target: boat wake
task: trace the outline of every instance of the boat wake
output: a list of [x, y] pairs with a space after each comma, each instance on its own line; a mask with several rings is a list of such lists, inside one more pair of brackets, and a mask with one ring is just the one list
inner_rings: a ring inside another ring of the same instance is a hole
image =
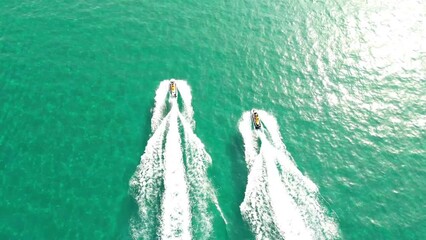
[[[144, 153], [141, 157], [141, 161], [130, 181], [130, 190], [139, 207], [138, 216], [131, 219], [131, 234], [134, 239], [190, 239], [195, 235], [200, 234], [207, 239], [213, 230], [212, 224], [213, 214], [210, 206], [214, 205], [225, 223], [225, 219], [218, 204], [214, 191], [207, 177], [207, 169], [210, 165], [212, 160], [201, 141], [193, 132], [194, 127], [193, 112], [191, 102], [192, 98], [190, 88], [184, 80], [175, 80], [179, 93], [179, 98], [171, 97], [168, 93], [169, 80], [161, 81], [156, 93], [155, 104], [151, 121], [152, 135], [148, 142]], [[183, 104], [182, 110], [178, 107]], [[178, 101], [182, 98], [182, 103]]]
[[318, 190], [315, 184], [298, 170], [294, 162], [283, 143], [276, 120], [273, 116], [264, 111], [258, 110], [262, 123], [262, 128], [258, 130], [253, 129], [251, 119], [250, 112], [245, 112], [240, 120], [239, 129], [243, 137], [245, 149], [245, 157], [249, 172], [248, 181], [244, 200], [240, 207], [243, 217], [249, 224], [257, 239], [334, 239], [338, 237], [338, 228], [333, 218], [327, 215], [326, 210], [320, 205]]

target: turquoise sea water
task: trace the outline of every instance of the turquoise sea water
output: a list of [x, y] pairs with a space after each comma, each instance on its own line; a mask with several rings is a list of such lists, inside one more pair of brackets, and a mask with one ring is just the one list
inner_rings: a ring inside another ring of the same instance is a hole
[[195, 132], [212, 158], [208, 176], [226, 220], [226, 226], [215, 214], [213, 239], [254, 239], [249, 224], [244, 221], [239, 207], [244, 199], [248, 176], [242, 136], [237, 126], [243, 112], [253, 108], [263, 109], [275, 116], [285, 145], [300, 171], [318, 187], [322, 206], [334, 217], [342, 239], [426, 239], [426, 233], [426, 44], [426, 4], [422, 1], [272, 1], [268, 2], [178, 1], [160, 3], [144, 1], [18, 1], [2, 0], [0, 10], [0, 239], [131, 239], [131, 221], [138, 213], [138, 206], [131, 194], [129, 182], [136, 170], [151, 134], [151, 121], [155, 92], [163, 79], [186, 79], [192, 90], [192, 106], [194, 110]]

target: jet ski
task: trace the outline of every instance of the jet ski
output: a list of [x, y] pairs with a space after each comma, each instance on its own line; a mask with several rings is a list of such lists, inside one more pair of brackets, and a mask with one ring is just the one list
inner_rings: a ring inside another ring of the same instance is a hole
[[256, 110], [253, 109], [251, 112], [252, 114], [252, 119], [253, 125], [255, 129], [259, 129], [261, 128], [261, 124], [259, 116]]
[[170, 83], [169, 87], [170, 95], [175, 98], [177, 97], [177, 89], [175, 81], [171, 80]]

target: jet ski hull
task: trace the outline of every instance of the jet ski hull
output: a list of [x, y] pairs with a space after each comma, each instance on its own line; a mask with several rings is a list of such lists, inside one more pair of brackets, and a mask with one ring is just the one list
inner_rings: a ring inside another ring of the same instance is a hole
[[169, 90], [171, 96], [175, 98], [177, 97], [177, 89], [176, 82], [174, 81], [170, 81]]
[[255, 129], [259, 129], [261, 128], [261, 124], [260, 119], [257, 112], [254, 110], [251, 111], [252, 115], [252, 120], [253, 126]]

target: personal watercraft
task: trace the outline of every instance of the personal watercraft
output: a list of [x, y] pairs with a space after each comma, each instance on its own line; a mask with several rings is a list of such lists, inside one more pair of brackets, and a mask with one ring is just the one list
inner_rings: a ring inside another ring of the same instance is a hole
[[171, 80], [169, 86], [170, 95], [175, 98], [177, 97], [177, 89], [175, 81]]
[[251, 112], [252, 116], [252, 120], [254, 128], [256, 129], [260, 129], [261, 127], [261, 122], [258, 114], [257, 111], [253, 109]]

